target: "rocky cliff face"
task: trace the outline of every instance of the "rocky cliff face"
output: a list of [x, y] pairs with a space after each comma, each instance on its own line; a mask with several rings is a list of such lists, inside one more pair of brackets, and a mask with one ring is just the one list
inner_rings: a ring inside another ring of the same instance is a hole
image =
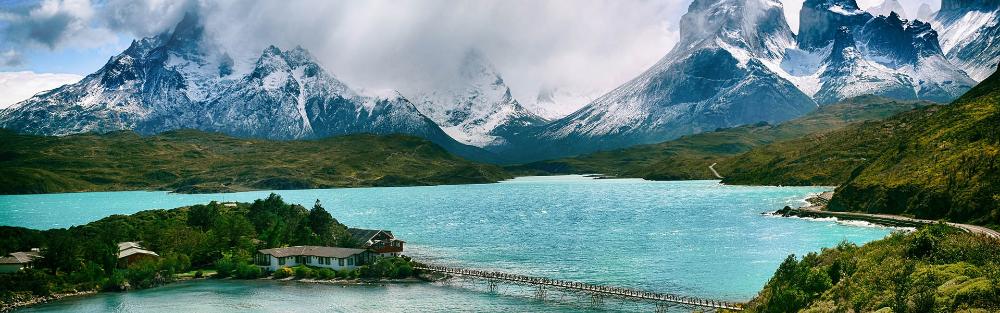
[[1000, 0], [944, 0], [940, 11], [932, 22], [934, 28], [940, 32], [942, 48], [949, 61], [963, 69], [973, 78], [980, 81], [985, 79], [991, 75], [996, 64], [1000, 62]]
[[[847, 98], [869, 94], [873, 94], [902, 99], [915, 99], [947, 102], [956, 98], [975, 85], [975, 81], [959, 68], [947, 60], [938, 41], [938, 36], [929, 23], [904, 19], [893, 11], [884, 16], [874, 16], [858, 9], [855, 0], [810, 0], [803, 6], [801, 21], [801, 35], [798, 39], [800, 51], [790, 51], [782, 61], [782, 66], [793, 81], [804, 81], [810, 84], [800, 85], [804, 90], [816, 90], [812, 97], [821, 104], [833, 103]], [[798, 59], [826, 60], [821, 62], [805, 63]], [[829, 27], [838, 27], [831, 38]]]

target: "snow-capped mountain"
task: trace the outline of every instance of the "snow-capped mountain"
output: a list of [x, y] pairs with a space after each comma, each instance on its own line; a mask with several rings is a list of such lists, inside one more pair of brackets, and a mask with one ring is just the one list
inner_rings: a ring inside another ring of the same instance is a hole
[[938, 42], [938, 36], [929, 23], [903, 19], [893, 11], [886, 16], [875, 16], [859, 8], [854, 0], [807, 0], [803, 6], [800, 23], [799, 49], [788, 51], [782, 60], [779, 72], [788, 79], [796, 82], [799, 87], [822, 105], [857, 96], [872, 94], [903, 99], [919, 99], [946, 102], [956, 98], [975, 85], [975, 81], [945, 58]]
[[598, 92], [584, 92], [572, 91], [557, 87], [546, 86], [540, 89], [533, 102], [526, 103], [526, 108], [538, 115], [550, 121], [562, 118], [574, 112], [595, 99], [602, 94]]
[[454, 141], [406, 99], [398, 95], [380, 98], [359, 95], [321, 67], [307, 51], [299, 47], [285, 51], [273, 46], [266, 48], [256, 61], [236, 62], [227, 54], [216, 51], [194, 15], [187, 15], [172, 32], [135, 41], [123, 53], [111, 58], [104, 67], [75, 84], [66, 85], [38, 95], [0, 112], [0, 127], [33, 134], [62, 135], [85, 132], [102, 132], [130, 129], [147, 135], [175, 129], [190, 128], [221, 132], [238, 136], [278, 139], [315, 138], [356, 133], [394, 134], [399, 133], [420, 136], [465, 156], [472, 156], [476, 150]]
[[776, 123], [802, 115], [816, 108], [816, 103], [789, 81], [776, 74], [761, 60], [779, 60], [786, 48], [794, 45], [795, 38], [784, 18], [781, 2], [774, 0], [695, 0], [682, 18], [680, 43], [660, 61], [641, 75], [599, 98], [576, 112], [549, 125], [538, 137], [554, 143], [539, 148], [548, 150], [540, 154], [571, 154], [667, 140], [688, 134], [712, 130], [719, 128], [763, 121]]
[[1000, 60], [1000, 0], [943, 0], [941, 9], [932, 23], [934, 28], [940, 32], [942, 50], [950, 61], [964, 70], [973, 78], [979, 81], [983, 80], [993, 73]]
[[696, 0], [681, 20], [681, 39], [674, 49], [645, 73], [592, 102], [580, 110], [551, 124], [537, 136], [555, 144], [542, 146], [545, 155], [566, 155], [667, 140], [688, 134], [762, 121], [775, 123], [799, 116], [820, 105], [868, 94], [874, 94], [903, 99], [920, 99], [946, 102], [956, 98], [975, 85], [975, 81], [946, 59], [938, 42], [937, 33], [926, 22], [906, 20], [891, 12], [884, 16], [875, 16], [861, 9], [855, 0], [807, 0], [802, 7], [799, 36], [793, 34], [784, 20], [782, 4], [776, 0]]
[[459, 82], [447, 88], [427, 91], [419, 91], [410, 97], [418, 110], [430, 118], [452, 137], [462, 143], [491, 150], [500, 150], [509, 143], [508, 137], [515, 136], [546, 123], [544, 119], [531, 112], [514, 99], [509, 88], [493, 64], [478, 50], [472, 49], [466, 53], [459, 68]]
[[[870, 13], [877, 16], [888, 16], [894, 12], [898, 14], [902, 19], [909, 19], [908, 14], [898, 0], [884, 0], [882, 3], [865, 9]], [[923, 21], [927, 21], [926, 19]]]

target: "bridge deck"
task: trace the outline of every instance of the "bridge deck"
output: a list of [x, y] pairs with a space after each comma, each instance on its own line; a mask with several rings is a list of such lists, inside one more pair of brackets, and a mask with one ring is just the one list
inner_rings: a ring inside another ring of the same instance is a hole
[[541, 277], [536, 277], [505, 273], [430, 265], [425, 265], [414, 267], [419, 270], [493, 280], [498, 280], [530, 285], [554, 287], [564, 289], [582, 291], [603, 295], [657, 302], [663, 302], [698, 307], [736, 311], [743, 311], [742, 305], [738, 304], [715, 300], [681, 296], [670, 294], [645, 291], [620, 287], [595, 285], [585, 283], [552, 279]]

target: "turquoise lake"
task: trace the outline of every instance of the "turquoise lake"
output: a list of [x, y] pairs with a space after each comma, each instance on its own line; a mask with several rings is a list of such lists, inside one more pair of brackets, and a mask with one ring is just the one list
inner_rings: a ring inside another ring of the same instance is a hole
[[[310, 205], [318, 199], [339, 221], [350, 226], [388, 229], [407, 242], [406, 254], [427, 262], [635, 288], [691, 296], [732, 301], [752, 299], [787, 255], [808, 253], [846, 241], [863, 243], [885, 237], [893, 229], [852, 225], [829, 221], [769, 217], [759, 213], [802, 204], [806, 196], [830, 189], [815, 187], [762, 187], [728, 186], [712, 181], [654, 182], [634, 179], [598, 180], [577, 176], [520, 178], [495, 184], [417, 187], [273, 191], [289, 202]], [[571, 297], [554, 295], [547, 301], [532, 299], [530, 291], [512, 287], [497, 294], [485, 293], [477, 282], [356, 287], [270, 282], [198, 281], [127, 293], [111, 293], [52, 303], [32, 308], [26, 312], [110, 311], [123, 312], [234, 312], [251, 310], [273, 312], [444, 311], [576, 311], [588, 308]], [[0, 196], [0, 224], [43, 229], [83, 224], [113, 214], [127, 214], [154, 208], [170, 208], [212, 201], [249, 201], [268, 196], [269, 191], [238, 193], [190, 195], [143, 191]], [[623, 303], [603, 306], [598, 309], [642, 310]]]

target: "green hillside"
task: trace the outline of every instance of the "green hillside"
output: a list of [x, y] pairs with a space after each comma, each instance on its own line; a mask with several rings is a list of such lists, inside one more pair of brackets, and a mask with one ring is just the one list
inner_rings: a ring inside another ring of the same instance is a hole
[[1000, 77], [996, 74], [950, 105], [928, 107], [898, 115], [884, 121], [864, 123], [817, 138], [799, 139], [761, 147], [717, 166], [727, 177], [723, 182], [737, 184], [802, 185], [840, 185], [830, 204], [831, 210], [891, 213], [930, 219], [942, 219], [997, 227], [1000, 223], [1000, 115]]
[[747, 312], [882, 312], [998, 312], [1000, 306], [1000, 241], [959, 231], [946, 226], [933, 225], [914, 233], [896, 233], [885, 239], [869, 243], [861, 247], [845, 243], [835, 248], [825, 249], [820, 253], [810, 253], [799, 260], [792, 256], [786, 259], [756, 298], [748, 304]]
[[419, 138], [397, 135], [391, 136], [357, 135], [306, 141], [275, 141], [235, 138], [219, 134], [188, 130], [177, 131], [146, 137], [130, 132], [119, 132], [100, 135], [88, 134], [57, 137], [21, 135], [0, 129], [0, 194], [12, 194], [152, 189], [185, 192], [224, 192], [258, 189], [292, 189], [371, 186], [398, 186], [495, 182], [509, 177], [501, 168], [472, 162], [453, 156], [435, 144]]
[[622, 177], [634, 177], [659, 180], [716, 179], [708, 167], [712, 164], [748, 151], [755, 147], [764, 145], [777, 141], [823, 133], [843, 128], [853, 123], [886, 118], [894, 114], [932, 104], [928, 102], [908, 102], [870, 96], [866, 96], [823, 107], [808, 115], [776, 126], [764, 123], [726, 129], [684, 137], [663, 143], [633, 147], [619, 150], [600, 152], [576, 157], [538, 162], [508, 167], [514, 173], [539, 175], [597, 173]]

